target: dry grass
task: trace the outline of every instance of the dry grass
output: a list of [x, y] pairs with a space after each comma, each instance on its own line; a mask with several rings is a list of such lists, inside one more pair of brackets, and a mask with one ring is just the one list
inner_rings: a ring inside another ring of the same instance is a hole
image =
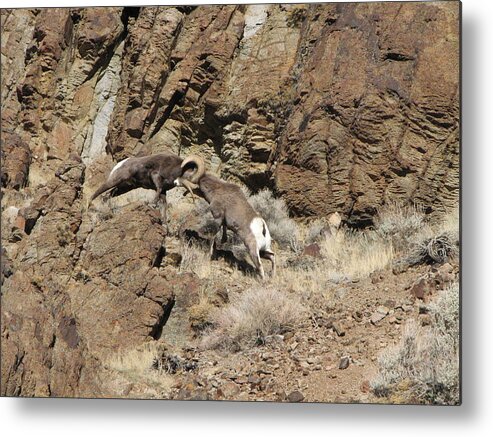
[[408, 265], [443, 263], [456, 259], [459, 254], [459, 218], [458, 209], [450, 211], [441, 221], [433, 223], [429, 222], [422, 209], [416, 206], [403, 206], [396, 204], [392, 204], [379, 211], [375, 221], [375, 231], [384, 239], [391, 241], [396, 257], [395, 265], [410, 266]]
[[322, 261], [309, 260], [310, 264], [294, 265], [286, 265], [287, 258], [283, 257], [279, 257], [279, 263], [282, 265], [277, 270], [276, 276], [273, 281], [276, 286], [283, 289], [288, 290], [305, 299], [309, 299], [312, 295], [325, 295], [330, 289], [329, 283], [331, 280], [330, 273], [324, 270]]
[[[418, 207], [406, 207], [391, 205], [385, 210], [380, 211], [374, 230], [352, 230], [344, 227], [329, 231], [330, 226], [325, 218], [317, 219], [305, 225], [295, 223], [288, 215], [284, 202], [275, 198], [266, 189], [250, 197], [252, 205], [264, 216], [272, 233], [274, 241], [281, 242], [276, 249], [278, 264], [278, 273], [273, 283], [284, 289], [302, 293], [302, 295], [317, 293], [325, 293], [330, 284], [363, 279], [376, 271], [383, 270], [402, 260], [409, 264], [422, 262], [423, 248], [433, 255], [435, 248], [438, 255], [445, 259], [458, 252], [458, 246], [453, 241], [454, 235], [458, 237], [458, 219], [453, 214], [449, 215], [440, 223], [432, 225], [426, 222], [423, 212]], [[195, 272], [200, 278], [207, 278], [217, 273], [220, 263], [210, 260], [207, 248], [193, 243], [183, 243], [181, 271]], [[251, 263], [243, 243], [230, 238], [227, 244], [218, 246], [223, 249], [232, 251], [235, 258], [240, 261], [246, 260]], [[304, 244], [315, 242], [320, 246], [322, 259], [300, 256]], [[232, 276], [240, 279], [246, 287], [253, 284], [255, 279], [233, 265]], [[205, 204], [199, 212], [203, 217], [208, 217]], [[187, 208], [197, 208], [179, 199], [179, 205], [185, 204]], [[410, 259], [417, 256], [420, 260], [410, 263]]]
[[202, 331], [210, 327], [213, 323], [212, 316], [216, 308], [211, 302], [209, 298], [205, 296], [200, 298], [198, 303], [194, 305], [189, 308], [188, 313], [191, 325], [192, 328], [197, 331]]
[[[188, 316], [204, 348], [238, 351], [267, 343], [277, 335], [297, 329], [308, 320], [310, 307], [331, 301], [340, 287], [333, 284], [367, 278], [373, 272], [389, 268], [396, 254], [408, 256], [417, 245], [441, 235], [458, 236], [458, 218], [452, 214], [433, 226], [424, 220], [424, 215], [416, 208], [393, 207], [380, 213], [374, 230], [354, 231], [343, 227], [333, 233], [325, 232], [328, 225], [325, 219], [317, 219], [307, 225], [299, 225], [289, 217], [284, 203], [266, 190], [250, 197], [252, 205], [266, 219], [273, 238], [280, 247], [276, 249], [278, 270], [275, 278], [260, 283], [256, 275], [250, 275], [233, 264], [229, 265], [222, 260], [211, 260], [206, 246], [191, 242], [182, 242], [180, 272], [195, 272], [204, 285], [197, 303], [188, 309]], [[379, 360], [380, 373], [371, 386], [378, 396], [391, 396], [404, 387], [408, 395], [424, 403], [458, 403], [458, 286], [447, 290], [429, 309], [434, 321], [433, 326], [423, 327], [413, 323], [407, 325], [401, 344], [385, 352]], [[151, 369], [156, 357], [156, 350], [141, 350], [122, 353], [111, 359], [110, 368], [140, 382], [144, 378], [166, 387], [169, 376], [159, 370]], [[176, 236], [188, 213], [199, 214], [207, 222], [209, 216], [206, 202], [195, 205], [177, 194], [171, 199], [168, 215]], [[231, 301], [226, 305], [214, 301], [214, 287], [220, 280], [225, 283]], [[321, 257], [300, 256], [302, 245], [316, 241], [320, 245]], [[245, 256], [244, 246], [230, 241], [237, 260]]]
[[202, 331], [210, 327], [213, 323], [213, 315], [216, 309], [217, 301], [216, 289], [213, 277], [203, 283], [201, 286], [199, 293], [198, 302], [190, 307], [188, 310], [189, 317], [192, 328], [197, 331]]
[[233, 298], [232, 302], [215, 313], [214, 320], [215, 329], [206, 334], [202, 343], [205, 348], [217, 348], [235, 351], [263, 344], [269, 336], [280, 334], [296, 329], [303, 321], [305, 317], [305, 309], [296, 295], [282, 292], [274, 288], [252, 288]]
[[393, 257], [393, 249], [391, 244], [372, 231], [353, 231], [346, 229], [341, 229], [336, 235], [327, 237], [322, 241], [321, 246], [322, 253], [326, 259], [326, 264], [325, 268], [334, 277], [344, 277], [348, 279], [361, 279], [367, 277], [372, 273], [376, 271], [381, 270], [389, 266]]
[[210, 277], [212, 269], [211, 260], [209, 253], [205, 248], [198, 244], [191, 241], [182, 243], [181, 249], [182, 259], [180, 266], [180, 272], [194, 272], [200, 279], [205, 279]]
[[279, 269], [279, 279], [286, 287], [297, 290], [302, 290], [314, 292], [323, 290], [329, 282], [336, 283], [364, 278], [376, 271], [384, 269], [390, 265], [393, 255], [392, 243], [383, 239], [373, 231], [362, 232], [345, 229], [340, 229], [335, 235], [327, 235], [319, 242], [322, 259], [307, 257], [284, 260], [285, 267]]
[[[232, 282], [239, 282], [246, 286], [258, 282], [258, 276], [254, 268], [247, 251], [243, 243], [237, 244], [231, 241], [218, 247], [223, 254], [230, 252], [229, 258], [226, 254], [228, 260], [225, 266], [225, 260], [211, 259], [208, 244], [202, 244], [195, 241], [181, 241], [181, 251], [182, 258], [179, 269], [180, 272], [187, 272], [194, 273], [201, 279], [213, 279], [225, 274], [225, 270], [228, 275], [228, 280]], [[267, 267], [264, 259], [264, 266], [268, 275], [269, 273], [269, 264], [267, 261]]]
[[[373, 231], [364, 232], [341, 229], [336, 235], [327, 235], [319, 242], [322, 258], [317, 259], [311, 257], [294, 255], [291, 251], [276, 250], [278, 268], [275, 278], [268, 278], [268, 284], [273, 284], [281, 289], [297, 293], [301, 296], [308, 297], [314, 294], [328, 295], [333, 284], [365, 278], [375, 271], [387, 268], [392, 260], [393, 252], [391, 243], [383, 239]], [[207, 248], [196, 243], [182, 243], [182, 260], [179, 271], [186, 272], [193, 272], [203, 279], [211, 278], [223, 273], [223, 262], [216, 260], [211, 260]], [[247, 273], [234, 265], [230, 265], [229, 281], [238, 281], [246, 287], [254, 285], [259, 280], [252, 269], [251, 273]], [[236, 260], [249, 260], [243, 245], [231, 246]], [[268, 276], [270, 271], [270, 263], [262, 260]], [[203, 302], [204, 309], [207, 304]]]
[[409, 399], [424, 403], [455, 405], [459, 402], [459, 285], [456, 283], [443, 291], [435, 301], [428, 306], [428, 310], [432, 318], [433, 322], [431, 326], [421, 326], [415, 321], [411, 321], [406, 325], [400, 344], [385, 351], [379, 358], [379, 374], [372, 383], [372, 389], [377, 396], [390, 396], [402, 387], [402, 382], [407, 382], [406, 387], [409, 391]]
[[459, 233], [460, 218], [459, 211], [458, 207], [447, 213], [439, 223], [438, 228], [443, 232], [454, 232]]
[[128, 380], [134, 382], [141, 382], [155, 386], [164, 391], [168, 390], [172, 387], [173, 379], [160, 370], [156, 370], [154, 366], [156, 358], [162, 353], [161, 346], [155, 342], [146, 343], [135, 349], [121, 350], [114, 354], [107, 357], [104, 361], [105, 366], [111, 370], [117, 372], [123, 376]]

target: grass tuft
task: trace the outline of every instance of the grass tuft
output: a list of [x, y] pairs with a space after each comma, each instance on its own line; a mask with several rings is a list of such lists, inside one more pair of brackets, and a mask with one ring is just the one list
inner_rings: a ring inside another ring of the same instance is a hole
[[182, 242], [181, 249], [182, 259], [180, 265], [180, 272], [194, 272], [199, 278], [204, 279], [209, 278], [212, 270], [211, 261], [209, 253], [204, 247], [192, 241]]
[[162, 390], [166, 391], [170, 389], [173, 381], [163, 372], [155, 369], [155, 363], [156, 359], [162, 352], [162, 345], [155, 342], [150, 342], [142, 345], [134, 349], [121, 350], [109, 356], [105, 360], [105, 366], [111, 370], [120, 374], [130, 381], [136, 383], [141, 383], [156, 387]]
[[375, 271], [381, 270], [387, 267], [391, 263], [393, 256], [393, 249], [391, 243], [381, 238], [378, 234], [373, 231], [355, 231], [347, 229], [340, 229], [337, 234], [327, 236], [321, 243], [321, 249], [326, 261], [324, 267], [324, 271], [329, 272], [335, 277], [345, 277], [349, 280], [365, 278]]
[[296, 329], [302, 323], [305, 316], [305, 309], [299, 300], [295, 295], [285, 293], [273, 288], [252, 288], [235, 297], [230, 304], [217, 311], [214, 318], [214, 324], [215, 328], [205, 335], [203, 342], [204, 347], [214, 349], [223, 349], [235, 351], [263, 344], [269, 336], [285, 333]]

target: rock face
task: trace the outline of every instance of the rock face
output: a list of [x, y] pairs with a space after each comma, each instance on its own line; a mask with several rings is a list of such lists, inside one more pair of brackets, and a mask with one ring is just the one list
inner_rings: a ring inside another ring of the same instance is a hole
[[174, 303], [174, 289], [185, 290], [190, 279], [159, 268], [167, 237], [157, 211], [138, 200], [116, 212], [87, 212], [84, 207], [87, 198], [103, 180], [114, 163], [128, 156], [171, 150], [182, 155], [199, 152], [222, 177], [244, 183], [253, 190], [268, 186], [285, 199], [293, 216], [328, 216], [337, 210], [347, 223], [358, 226], [370, 224], [377, 207], [387, 202], [399, 200], [421, 203], [433, 214], [455, 206], [459, 193], [459, 4], [455, 2], [392, 3], [293, 5], [255, 5], [178, 7], [1, 10], [2, 213], [2, 395], [98, 395], [97, 369], [105, 353], [124, 347], [132, 347], [159, 336]]
[[[419, 4], [383, 3], [339, 5], [281, 5], [186, 7], [106, 8], [3, 11], [2, 16], [2, 92], [3, 131], [15, 131], [33, 154], [29, 183], [32, 187], [47, 181], [46, 172], [74, 151], [83, 157], [85, 163], [103, 160], [105, 171], [109, 161], [102, 158], [107, 153], [117, 160], [133, 155], [170, 149], [183, 154], [199, 150], [223, 176], [245, 182], [251, 189], [270, 186], [286, 199], [294, 215], [326, 215], [338, 210], [350, 224], [368, 224], [378, 205], [398, 199], [419, 202], [432, 211], [446, 209], [458, 200], [459, 71], [458, 2], [432, 2]], [[93, 165], [87, 176], [89, 186], [101, 176]]]
[[303, 21], [298, 58], [291, 71], [296, 84], [293, 108], [272, 159], [277, 190], [284, 195], [293, 209], [300, 214], [323, 214], [341, 210], [353, 224], [369, 222], [377, 206], [389, 200], [411, 199], [433, 209], [442, 210], [457, 200], [458, 174], [458, 139], [459, 133], [457, 3], [399, 4], [369, 4], [329, 5], [322, 9], [307, 9], [307, 19]]

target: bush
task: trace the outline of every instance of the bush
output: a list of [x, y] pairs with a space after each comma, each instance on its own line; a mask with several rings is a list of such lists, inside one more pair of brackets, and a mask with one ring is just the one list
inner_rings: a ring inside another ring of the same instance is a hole
[[419, 326], [415, 320], [411, 321], [406, 325], [402, 339], [399, 345], [384, 351], [379, 358], [379, 374], [372, 383], [372, 389], [377, 396], [388, 396], [394, 393], [399, 389], [399, 384], [408, 381], [410, 395], [419, 402], [424, 403], [456, 405], [459, 401], [459, 287], [457, 283], [444, 290], [434, 302], [427, 306], [433, 322], [431, 326]]
[[455, 260], [459, 255], [459, 220], [458, 211], [453, 211], [444, 217], [442, 221], [433, 226], [426, 224], [417, 232], [412, 237], [407, 251], [397, 263], [408, 265], [443, 263]]
[[203, 346], [207, 348], [220, 348], [237, 351], [241, 349], [263, 344], [269, 336], [280, 334], [296, 329], [302, 322], [305, 310], [298, 298], [294, 295], [281, 292], [275, 289], [265, 289], [255, 288], [246, 291], [237, 297], [227, 306], [217, 311], [213, 319], [215, 328], [204, 337]]
[[407, 259], [410, 265], [425, 264], [444, 263], [454, 259], [459, 256], [459, 238], [452, 233], [445, 233], [436, 236], [425, 238], [419, 241], [413, 246]]
[[275, 198], [270, 190], [266, 189], [254, 195], [250, 196], [249, 201], [252, 206], [266, 222], [273, 240], [277, 242], [282, 248], [289, 248], [295, 252], [299, 252], [301, 249], [299, 230], [295, 221], [289, 217], [288, 210], [284, 201], [280, 198]]
[[305, 231], [305, 235], [304, 242], [306, 244], [311, 244], [319, 241], [326, 236], [328, 231], [329, 227], [325, 219], [315, 218], [317, 219], [312, 220], [308, 226]]
[[404, 266], [404, 267], [421, 264], [443, 263], [455, 259], [459, 254], [459, 230], [458, 211], [454, 211], [444, 216], [441, 222], [429, 223], [422, 209], [416, 206], [402, 206], [398, 204], [392, 204], [378, 212], [375, 222], [375, 231], [383, 238], [391, 241], [395, 252], [399, 257], [394, 264]]
[[375, 219], [375, 231], [384, 238], [388, 239], [392, 242], [394, 249], [398, 252], [404, 252], [411, 246], [417, 233], [422, 232], [425, 225], [425, 215], [422, 209], [416, 206], [403, 206], [396, 203], [392, 203], [384, 208], [380, 209]]

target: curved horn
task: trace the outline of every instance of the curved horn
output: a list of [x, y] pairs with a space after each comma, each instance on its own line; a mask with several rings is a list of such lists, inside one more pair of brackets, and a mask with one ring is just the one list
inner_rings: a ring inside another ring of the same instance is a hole
[[190, 164], [194, 164], [197, 168], [195, 172], [189, 179], [191, 183], [197, 184], [200, 179], [205, 173], [205, 165], [204, 160], [199, 156], [195, 155], [191, 155], [184, 159], [181, 165], [183, 175], [183, 170], [186, 166]]

